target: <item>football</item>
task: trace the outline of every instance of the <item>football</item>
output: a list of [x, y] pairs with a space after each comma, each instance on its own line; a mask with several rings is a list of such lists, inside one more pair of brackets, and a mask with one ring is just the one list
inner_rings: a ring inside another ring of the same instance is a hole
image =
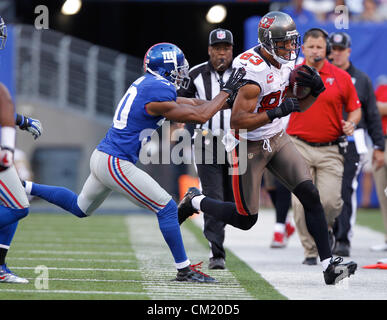
[[297, 72], [299, 70], [304, 72], [310, 74], [310, 71], [302, 65], [301, 65], [297, 67], [290, 73], [289, 79], [289, 83], [290, 89], [293, 95], [299, 99], [303, 99], [307, 98], [310, 94], [311, 92], [311, 88], [303, 86], [298, 85], [297, 80], [296, 82], [296, 77], [298, 77]]

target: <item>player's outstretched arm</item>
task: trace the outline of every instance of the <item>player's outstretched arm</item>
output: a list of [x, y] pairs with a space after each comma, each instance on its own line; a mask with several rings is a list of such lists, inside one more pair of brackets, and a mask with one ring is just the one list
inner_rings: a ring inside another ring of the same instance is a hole
[[228, 80], [216, 97], [210, 101], [203, 102], [202, 100], [194, 99], [180, 98], [176, 101], [158, 102], [152, 102], [147, 104], [146, 107], [149, 114], [154, 115], [161, 115], [170, 120], [178, 122], [183, 122], [204, 123], [210, 119], [216, 112], [223, 108], [229, 95], [240, 88], [242, 82], [241, 81], [246, 73], [244, 68], [234, 69]]

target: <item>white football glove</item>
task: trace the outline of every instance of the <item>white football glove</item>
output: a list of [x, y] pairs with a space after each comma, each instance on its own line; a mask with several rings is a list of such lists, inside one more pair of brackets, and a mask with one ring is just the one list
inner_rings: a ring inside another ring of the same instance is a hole
[[26, 130], [32, 134], [35, 140], [40, 137], [43, 131], [43, 128], [40, 121], [36, 119], [28, 118], [26, 118], [27, 122]]
[[0, 168], [4, 170], [5, 169], [9, 168], [13, 163], [14, 150], [4, 147], [1, 147], [0, 154]]

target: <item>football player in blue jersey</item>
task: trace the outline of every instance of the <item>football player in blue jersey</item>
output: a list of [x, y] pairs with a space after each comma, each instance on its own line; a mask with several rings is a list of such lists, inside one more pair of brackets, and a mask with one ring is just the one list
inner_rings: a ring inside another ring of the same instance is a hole
[[[14, 106], [9, 92], [5, 85], [0, 83], [0, 124], [1, 128], [0, 147], [0, 283], [28, 283], [28, 280], [15, 275], [5, 264], [5, 259], [18, 224], [18, 220], [22, 219], [28, 214], [29, 202], [19, 178], [13, 162], [15, 146], [15, 117]], [[33, 135], [35, 139], [41, 135], [42, 129], [40, 121], [16, 114], [16, 123], [21, 129], [29, 131]], [[0, 49], [4, 49], [7, 36], [7, 32], [6, 25], [0, 16]]]
[[177, 271], [176, 281], [203, 282], [216, 282], [215, 279], [197, 270], [191, 265], [184, 248], [177, 215], [177, 205], [170, 195], [150, 176], [135, 165], [139, 157], [142, 141], [149, 138], [154, 130], [161, 126], [165, 119], [181, 122], [191, 122], [204, 123], [223, 107], [227, 106], [226, 100], [233, 92], [239, 88], [245, 73], [243, 68], [235, 70], [214, 100], [209, 101], [187, 98], [177, 98], [177, 88], [188, 85], [188, 63], [183, 53], [176, 45], [169, 43], [160, 43], [151, 47], [144, 56], [144, 68], [145, 74], [134, 82], [123, 96], [116, 109], [112, 125], [106, 135], [93, 152], [90, 161], [91, 172], [79, 196], [66, 188], [38, 184], [27, 181], [24, 183], [27, 194], [37, 196], [63, 208], [80, 218], [90, 216], [113, 190], [120, 193], [139, 206], [148, 209], [156, 214], [162, 234], [172, 253]]

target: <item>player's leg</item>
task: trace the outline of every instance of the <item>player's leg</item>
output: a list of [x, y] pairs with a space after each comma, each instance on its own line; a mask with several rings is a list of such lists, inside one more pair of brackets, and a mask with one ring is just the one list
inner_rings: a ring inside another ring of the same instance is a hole
[[6, 263], [6, 257], [18, 225], [18, 221], [3, 227], [0, 230], [0, 283], [26, 284], [30, 281], [17, 275], [11, 271], [8, 267]]
[[285, 185], [292, 191], [302, 204], [304, 209], [306, 225], [309, 232], [315, 241], [322, 265], [326, 284], [334, 284], [345, 277], [338, 277], [345, 272], [346, 276], [353, 275], [358, 265], [352, 261], [345, 264], [341, 264], [342, 258], [333, 259], [328, 237], [328, 227], [323, 208], [320, 199], [319, 191], [313, 183], [310, 173], [309, 167], [288, 136], [284, 135], [278, 143], [282, 143], [282, 148], [278, 147], [280, 150], [273, 159], [269, 162], [268, 167], [273, 174]]
[[213, 282], [216, 280], [190, 267], [190, 262], [186, 254], [177, 217], [177, 205], [170, 195], [148, 174], [137, 167], [131, 162], [117, 158], [102, 152], [96, 151], [98, 161], [92, 169], [98, 179], [102, 181], [104, 185], [117, 192], [123, 195], [131, 202], [141, 207], [149, 209], [156, 214], [158, 221], [160, 230], [172, 254], [178, 274], [176, 280], [181, 281], [208, 282]]
[[4, 171], [0, 172], [0, 197], [2, 204], [0, 207], [0, 282], [7, 283], [28, 283], [28, 280], [20, 277], [13, 273], [7, 266], [5, 260], [7, 254], [17, 228], [19, 220], [28, 214], [29, 203], [15, 168], [13, 166]]
[[[251, 228], [256, 222], [258, 218], [259, 200], [260, 187], [263, 171], [266, 163], [261, 153], [262, 147], [262, 142], [252, 142], [248, 144], [247, 152], [250, 156], [246, 154], [240, 155], [237, 147], [232, 152], [232, 159], [231, 159], [233, 175], [232, 176], [232, 184], [233, 194], [235, 202], [225, 202], [206, 197], [196, 188], [190, 188], [185, 195], [179, 204], [179, 224], [183, 222], [191, 215], [200, 211], [207, 212], [216, 219], [240, 229], [247, 230]], [[247, 167], [242, 174], [238, 159], [242, 156], [247, 157]]]
[[23, 218], [28, 215], [29, 209], [29, 202], [14, 166], [12, 166], [5, 170], [0, 172], [0, 229], [19, 220]]
[[[80, 218], [86, 217], [92, 214], [101, 204], [112, 191], [100, 181], [92, 170], [84, 185], [80, 194], [79, 195], [68, 189], [63, 187], [44, 185], [26, 181], [25, 186], [26, 193], [35, 196], [39, 197], [62, 208], [67, 211]], [[95, 151], [90, 160], [91, 169], [93, 169], [94, 162], [98, 161]]]

